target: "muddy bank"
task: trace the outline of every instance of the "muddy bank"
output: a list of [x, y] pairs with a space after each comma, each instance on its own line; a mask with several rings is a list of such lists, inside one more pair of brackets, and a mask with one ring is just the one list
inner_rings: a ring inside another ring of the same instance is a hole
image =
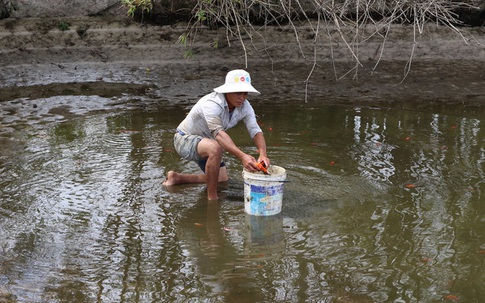
[[[5, 101], [18, 97], [25, 98], [27, 88], [36, 86], [29, 98], [36, 98], [36, 94], [42, 87], [58, 83], [95, 83], [108, 86], [117, 83], [143, 85], [145, 94], [156, 100], [174, 102], [191, 102], [218, 85], [228, 69], [244, 67], [246, 58], [256, 86], [262, 93], [260, 100], [286, 100], [337, 103], [362, 102], [383, 104], [410, 101], [451, 102], [462, 104], [478, 104], [485, 100], [485, 74], [482, 69], [485, 59], [485, 28], [463, 28], [461, 36], [443, 27], [427, 26], [414, 45], [412, 27], [396, 26], [385, 40], [373, 37], [358, 45], [349, 45], [323, 37], [314, 44], [311, 29], [302, 27], [297, 42], [292, 28], [266, 28], [261, 36], [245, 37], [246, 53], [235, 37], [228, 40], [224, 30], [201, 30], [198, 34], [191, 59], [185, 59], [186, 49], [176, 42], [185, 29], [185, 25], [160, 26], [142, 25], [124, 17], [84, 17], [80, 18], [22, 19], [0, 19], [0, 100]], [[412, 56], [410, 72], [406, 75], [407, 67]], [[358, 55], [359, 63], [354, 62], [353, 53]], [[72, 85], [74, 91], [81, 86]]]
[[10, 17], [15, 18], [20, 18], [54, 16], [58, 17], [67, 16], [84, 16], [121, 14], [125, 13], [127, 8], [121, 4], [121, 0], [70, 0], [66, 1], [48, 0], [0, 0], [0, 18], [6, 18]]

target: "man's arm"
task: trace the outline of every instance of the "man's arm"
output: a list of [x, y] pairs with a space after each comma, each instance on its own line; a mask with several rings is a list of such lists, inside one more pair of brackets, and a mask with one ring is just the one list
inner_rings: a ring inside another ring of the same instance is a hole
[[[219, 131], [215, 137], [218, 142], [222, 147], [223, 149], [237, 157], [242, 163], [243, 167], [252, 172], [258, 171], [256, 159], [252, 156], [241, 151], [235, 144], [230, 136], [224, 131]], [[266, 149], [264, 141], [264, 137], [261, 147], [264, 149], [264, 153], [266, 153]], [[260, 157], [261, 159], [261, 152]]]
[[258, 132], [254, 137], [253, 140], [258, 150], [259, 154], [258, 162], [263, 161], [265, 162], [267, 168], [268, 167], [270, 166], [270, 162], [268, 157], [267, 156], [266, 144], [264, 136], [262, 132]]

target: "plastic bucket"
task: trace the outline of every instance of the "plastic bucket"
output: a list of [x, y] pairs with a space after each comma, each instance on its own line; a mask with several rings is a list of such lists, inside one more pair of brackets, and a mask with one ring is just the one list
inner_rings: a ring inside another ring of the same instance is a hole
[[272, 165], [269, 169], [269, 175], [264, 174], [261, 172], [253, 173], [243, 169], [244, 187], [244, 195], [245, 211], [247, 214], [259, 216], [269, 216], [277, 214], [281, 212], [283, 196], [283, 192], [286, 175], [285, 169], [281, 167]]

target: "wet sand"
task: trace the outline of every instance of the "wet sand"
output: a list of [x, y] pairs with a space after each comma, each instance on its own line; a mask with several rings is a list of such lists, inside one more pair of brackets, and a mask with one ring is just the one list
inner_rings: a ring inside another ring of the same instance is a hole
[[[198, 31], [196, 42], [193, 46], [193, 57], [185, 59], [186, 49], [176, 41], [186, 28], [184, 24], [169, 26], [142, 25], [124, 17], [85, 17], [66, 19], [0, 19], [0, 102], [20, 98], [36, 98], [43, 88], [57, 84], [82, 83], [96, 83], [97, 88], [113, 89], [113, 83], [141, 85], [144, 93], [155, 99], [170, 102], [191, 102], [221, 83], [227, 70], [245, 67], [245, 56], [255, 85], [262, 93], [260, 100], [330, 103], [363, 103], [393, 106], [408, 102], [423, 104], [440, 102], [473, 105], [480, 105], [485, 99], [485, 28], [462, 28], [463, 37], [443, 27], [427, 26], [414, 45], [412, 26], [395, 26], [386, 40], [375, 36], [357, 46], [329, 42], [323, 34], [314, 44], [314, 35], [309, 27], [300, 27], [298, 43], [291, 27], [260, 30], [264, 35], [245, 36], [246, 53], [235, 36], [227, 39], [224, 29]], [[72, 94], [81, 93], [82, 85], [71, 85]], [[354, 62], [350, 48], [359, 56], [359, 63]], [[412, 55], [410, 73], [405, 73]], [[69, 25], [61, 30], [61, 24]]]

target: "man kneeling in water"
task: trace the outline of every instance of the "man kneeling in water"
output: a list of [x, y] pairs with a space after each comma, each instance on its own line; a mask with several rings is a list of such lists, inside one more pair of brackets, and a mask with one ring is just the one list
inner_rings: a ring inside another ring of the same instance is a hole
[[[174, 136], [174, 145], [177, 152], [182, 158], [195, 161], [204, 173], [200, 174], [185, 174], [169, 171], [163, 184], [167, 186], [190, 183], [207, 183], [208, 200], [218, 200], [217, 192], [218, 182], [224, 182], [228, 180], [228, 176], [225, 164], [222, 160], [223, 151], [226, 151], [237, 157], [241, 162], [244, 168], [251, 172], [255, 172], [259, 170], [257, 163], [263, 161], [268, 168], [270, 163], [266, 153], [266, 143], [263, 133], [256, 120], [255, 112], [247, 99], [247, 95], [257, 95], [261, 94], [251, 84], [251, 79], [249, 73], [243, 70], [233, 70], [227, 73], [224, 84], [214, 89], [214, 92], [208, 94], [201, 98], [193, 107], [185, 119], [180, 123]], [[226, 131], [236, 125], [242, 119], [259, 152], [258, 160], [238, 148]]]

